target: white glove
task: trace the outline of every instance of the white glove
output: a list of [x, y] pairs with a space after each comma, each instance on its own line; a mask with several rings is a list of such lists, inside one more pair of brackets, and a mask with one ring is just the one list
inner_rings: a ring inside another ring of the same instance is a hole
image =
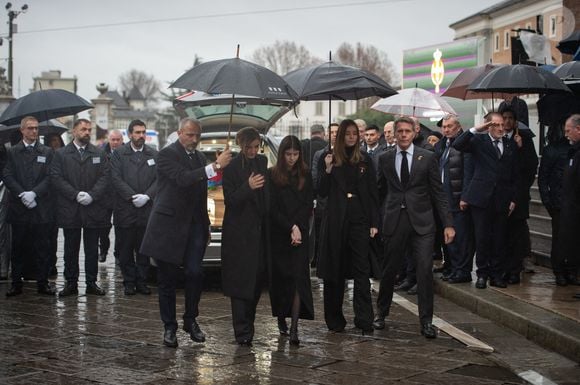
[[80, 192], [79, 192], [76, 199], [78, 203], [79, 203], [84, 206], [86, 206], [92, 203], [93, 202], [93, 198], [86, 192], [82, 191]]
[[29, 209], [31, 209], [37, 206], [37, 204], [35, 200], [34, 200], [28, 204], [25, 204], [25, 206]]
[[36, 193], [32, 191], [26, 191], [19, 194], [19, 196], [23, 204], [27, 207], [34, 201], [36, 197]]
[[150, 198], [148, 195], [144, 194], [136, 194], [132, 196], [132, 201], [133, 205], [137, 208], [140, 208], [146, 204], [150, 199]]

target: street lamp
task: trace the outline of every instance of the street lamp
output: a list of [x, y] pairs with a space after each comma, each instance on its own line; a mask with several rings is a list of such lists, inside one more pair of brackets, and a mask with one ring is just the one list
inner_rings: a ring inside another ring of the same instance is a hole
[[8, 72], [8, 83], [11, 93], [13, 88], [13, 34], [17, 32], [17, 25], [13, 23], [14, 19], [21, 13], [25, 13], [28, 9], [28, 5], [26, 4], [23, 5], [20, 10], [12, 10], [12, 5], [9, 1], [5, 6], [5, 8], [8, 13], [9, 21], [9, 32], [8, 36], [9, 44]]

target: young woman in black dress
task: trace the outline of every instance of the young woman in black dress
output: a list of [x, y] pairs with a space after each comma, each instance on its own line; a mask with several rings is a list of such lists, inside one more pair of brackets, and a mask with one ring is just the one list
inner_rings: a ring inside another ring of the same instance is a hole
[[300, 141], [296, 136], [287, 136], [282, 140], [278, 153], [276, 165], [269, 170], [270, 188], [271, 248], [271, 259], [272, 263], [270, 292], [273, 316], [278, 317], [278, 325], [281, 334], [286, 335], [288, 331], [286, 318], [291, 317], [290, 338], [290, 344], [299, 345], [298, 330], [298, 319], [314, 319], [314, 313], [310, 279], [308, 238], [309, 220], [312, 214], [313, 204], [312, 178], [303, 159]]

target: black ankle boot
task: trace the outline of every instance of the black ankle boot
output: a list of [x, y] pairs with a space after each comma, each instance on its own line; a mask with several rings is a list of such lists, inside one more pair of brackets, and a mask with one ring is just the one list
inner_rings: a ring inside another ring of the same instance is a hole
[[292, 327], [290, 330], [290, 335], [289, 339], [290, 341], [290, 345], [298, 346], [300, 343], [298, 336], [298, 334], [297, 327]]
[[278, 317], [278, 328], [281, 335], [288, 335], [288, 327], [286, 321], [284, 317]]

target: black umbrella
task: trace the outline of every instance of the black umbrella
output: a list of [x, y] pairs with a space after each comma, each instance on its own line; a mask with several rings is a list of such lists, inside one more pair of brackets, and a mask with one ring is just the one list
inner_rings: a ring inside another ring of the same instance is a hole
[[580, 30], [576, 30], [567, 37], [559, 42], [559, 44], [555, 47], [561, 52], [565, 54], [575, 55], [580, 47]]
[[[69, 128], [55, 119], [52, 119], [48, 121], [39, 122], [38, 126], [39, 128], [39, 136], [45, 136], [53, 134], [61, 135], [67, 131]], [[20, 129], [20, 124], [16, 124], [9, 126], [0, 126], [0, 143], [4, 143], [10, 140], [13, 134]]]
[[[285, 80], [274, 72], [262, 66], [240, 59], [238, 45], [237, 57], [212, 61], [199, 64], [188, 71], [171, 84], [170, 87], [187, 89], [194, 91], [203, 91], [210, 94], [232, 94], [232, 112], [235, 96], [253, 96], [268, 100], [298, 100], [298, 96]], [[228, 139], [231, 128], [231, 115], [230, 117], [230, 127], [228, 131]]]
[[487, 73], [482, 75], [471, 84], [467, 89], [476, 92], [484, 92], [503, 93], [516, 95], [533, 94], [537, 93], [541, 94], [570, 93], [570, 89], [554, 74], [545, 70], [540, 67], [536, 67], [520, 64], [512, 65], [501, 66]]
[[580, 96], [576, 96], [568, 94], [557, 94], [555, 95], [546, 95], [541, 97], [537, 102], [538, 114], [540, 123], [550, 126], [556, 125], [564, 122], [571, 114], [580, 113]]
[[42, 90], [33, 92], [16, 100], [10, 104], [0, 117], [0, 124], [9, 125], [19, 124], [22, 118], [29, 116], [33, 116], [40, 121], [44, 121], [65, 116], [74, 115], [82, 111], [93, 108], [93, 105], [77, 95], [62, 89], [50, 89], [48, 90]]
[[373, 73], [357, 68], [329, 61], [324, 63], [299, 69], [287, 74], [283, 77], [298, 94], [300, 100], [310, 101], [313, 100], [329, 100], [329, 125], [331, 120], [331, 100], [356, 100], [371, 96], [386, 97], [393, 95], [397, 93], [389, 84]]

